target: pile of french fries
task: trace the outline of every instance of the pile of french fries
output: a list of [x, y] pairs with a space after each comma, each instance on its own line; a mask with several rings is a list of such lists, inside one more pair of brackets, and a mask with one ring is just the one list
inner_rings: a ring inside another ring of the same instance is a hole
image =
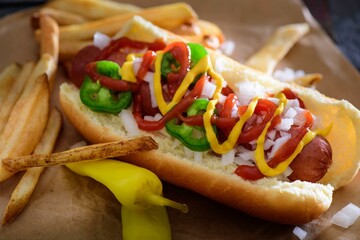
[[[133, 5], [110, 1], [90, 0], [54, 0], [45, 5], [35, 12], [32, 18], [35, 28], [35, 36], [39, 41], [40, 47], [39, 60], [21, 64], [11, 64], [0, 73], [0, 145], [0, 184], [19, 171], [26, 170], [12, 194], [5, 211], [2, 224], [6, 224], [12, 221], [22, 210], [26, 205], [45, 167], [62, 164], [70, 162], [114, 157], [158, 148], [156, 143], [147, 137], [129, 140], [129, 141], [82, 147], [59, 153], [52, 153], [60, 130], [62, 120], [60, 111], [50, 107], [50, 100], [59, 63], [68, 61], [83, 47], [92, 44], [94, 32], [100, 32], [111, 37], [116, 35], [120, 28], [134, 15], [138, 15], [165, 29], [180, 35], [190, 41], [204, 43], [208, 48], [217, 49], [224, 41], [224, 35], [218, 26], [213, 23], [199, 19], [194, 10], [188, 4], [180, 3], [164, 5], [143, 9]], [[309, 26], [304, 23], [287, 25], [278, 28], [261, 49], [252, 55], [244, 64], [270, 75], [271, 75], [278, 64], [290, 50], [309, 30]], [[294, 84], [305, 86], [310, 86], [321, 79], [321, 74], [309, 74], [294, 80]]]

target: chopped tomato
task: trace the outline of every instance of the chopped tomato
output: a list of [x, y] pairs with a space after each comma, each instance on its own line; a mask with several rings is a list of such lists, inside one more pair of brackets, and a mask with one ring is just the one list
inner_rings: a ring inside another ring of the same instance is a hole
[[230, 93], [226, 99], [223, 106], [220, 116], [223, 117], [231, 117], [232, 110], [238, 100], [237, 96], [233, 93]]

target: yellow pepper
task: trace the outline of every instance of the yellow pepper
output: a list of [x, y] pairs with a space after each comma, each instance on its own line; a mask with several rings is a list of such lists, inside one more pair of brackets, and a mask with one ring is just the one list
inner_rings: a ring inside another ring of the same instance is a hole
[[166, 208], [161, 206], [153, 206], [148, 209], [144, 210], [134, 210], [127, 207], [123, 205], [121, 210], [122, 226], [122, 235], [124, 240], [149, 240], [147, 239], [156, 240], [171, 240], [171, 230]]
[[87, 176], [92, 178], [105, 185], [115, 196], [120, 203], [128, 208], [142, 210], [146, 209], [154, 205], [161, 206], [168, 206], [179, 210], [186, 213], [188, 209], [186, 205], [175, 202], [162, 196], [162, 184], [159, 178], [155, 174], [148, 170], [134, 165], [115, 160], [94, 160], [96, 161], [91, 161], [72, 163], [65, 165], [71, 170], [80, 175]]
[[122, 231], [124, 240], [139, 240], [143, 239], [164, 240], [171, 240], [171, 230], [165, 206], [168, 206], [180, 210], [185, 213], [188, 211], [187, 206], [162, 197], [162, 185], [160, 179], [153, 173], [147, 169], [126, 163], [114, 160], [96, 160], [91, 161], [72, 163], [65, 165], [71, 170], [80, 175], [87, 176], [92, 178], [105, 185], [115, 196], [122, 205]]

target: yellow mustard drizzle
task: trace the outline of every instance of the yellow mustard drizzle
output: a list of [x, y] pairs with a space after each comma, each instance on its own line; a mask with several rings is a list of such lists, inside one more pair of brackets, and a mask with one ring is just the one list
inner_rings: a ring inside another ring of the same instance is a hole
[[243, 126], [247, 120], [251, 117], [255, 110], [258, 100], [258, 98], [254, 98], [250, 103], [247, 108], [247, 109], [244, 113], [231, 131], [227, 140], [221, 144], [219, 144], [215, 133], [211, 125], [211, 117], [215, 109], [216, 100], [211, 100], [208, 104], [206, 112], [204, 114], [204, 125], [206, 133], [207, 138], [210, 144], [212, 150], [220, 154], [224, 154], [228, 152], [233, 149], [236, 144], [237, 140], [240, 135], [242, 131]]
[[154, 86], [155, 95], [156, 101], [161, 113], [164, 115], [173, 107], [180, 102], [183, 97], [191, 84], [198, 75], [202, 73], [206, 73], [209, 69], [211, 65], [209, 56], [206, 56], [201, 59], [186, 75], [170, 103], [166, 103], [163, 96], [162, 92], [161, 77], [161, 64], [163, 56], [163, 52], [159, 51], [156, 58], [155, 63]]
[[128, 54], [125, 61], [122, 66], [119, 73], [122, 77], [122, 79], [126, 81], [135, 83], [137, 80], [135, 74], [133, 70], [133, 64], [135, 60], [135, 58], [142, 55], [143, 54]]

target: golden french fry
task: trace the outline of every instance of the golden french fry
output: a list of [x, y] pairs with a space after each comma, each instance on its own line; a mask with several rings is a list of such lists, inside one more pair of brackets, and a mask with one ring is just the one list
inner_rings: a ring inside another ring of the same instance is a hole
[[[83, 16], [71, 12], [65, 11], [58, 9], [46, 7], [39, 9], [40, 14], [43, 14], [49, 16], [55, 20], [60, 26], [67, 25], [84, 23], [90, 20], [88, 19]], [[35, 15], [36, 18], [39, 18], [37, 17], [39, 16]]]
[[[2, 225], [9, 223], [14, 220], [19, 213], [24, 209], [28, 202], [35, 188], [41, 174], [44, 168], [40, 167], [35, 168], [30, 168], [25, 172], [17, 186], [14, 190], [9, 201], [4, 214], [2, 221]], [[51, 112], [46, 128], [39, 143], [37, 145], [34, 151], [34, 154], [46, 154], [51, 153], [55, 145], [57, 137], [61, 127], [61, 115], [59, 111], [54, 108]]]
[[149, 151], [157, 148], [158, 146], [156, 142], [149, 136], [145, 136], [141, 137], [135, 138], [129, 140], [91, 145], [72, 149], [62, 152], [50, 154], [37, 154], [12, 158], [6, 158], [1, 160], [4, 168], [11, 172], [15, 172], [26, 169], [30, 167], [45, 167], [64, 164], [74, 162], [107, 158], [111, 158], [133, 154], [139, 152]]
[[1, 134], [5, 126], [11, 112], [11, 110], [20, 96], [29, 78], [31, 73], [33, 70], [35, 63], [33, 62], [29, 62], [25, 64], [24, 64], [19, 75], [9, 91], [7, 95], [7, 98], [2, 102], [0, 110], [0, 134]]
[[15, 80], [20, 72], [21, 69], [19, 65], [14, 63], [9, 65], [4, 69], [3, 69], [0, 75], [0, 103], [4, 102]]
[[58, 0], [49, 2], [46, 6], [50, 8], [56, 9], [76, 14], [88, 19], [94, 20], [104, 18], [111, 16], [120, 15], [128, 13], [134, 13], [142, 9], [134, 5], [124, 3], [109, 1], [87, 0]]
[[83, 48], [92, 44], [93, 44], [93, 41], [89, 40], [87, 41], [64, 41], [60, 42], [60, 46], [59, 59], [61, 61], [65, 61], [69, 60], [78, 52]]
[[[0, 159], [5, 158], [31, 154], [39, 141], [47, 122], [49, 110], [49, 102], [50, 96], [47, 76], [44, 74], [31, 84], [27, 84], [22, 94], [12, 110], [6, 125], [0, 137]], [[1, 163], [0, 170], [0, 183], [13, 175], [13, 173], [6, 170]]]
[[[95, 32], [101, 32], [110, 36], [112, 36], [121, 29], [124, 24], [135, 15], [138, 15], [160, 27], [167, 29], [173, 29], [185, 22], [191, 19], [197, 18], [197, 16], [193, 9], [188, 5], [184, 3], [176, 3], [174, 4], [163, 5], [156, 7], [148, 8], [136, 13], [129, 13], [110, 17], [82, 24], [80, 24], [65, 26], [60, 27], [60, 41], [77, 40], [87, 40], [92, 39]], [[40, 32], [37, 34], [41, 34]]]
[[248, 66], [263, 72], [269, 75], [271, 75], [275, 67], [278, 63], [288, 52], [297, 41], [307, 33], [309, 32], [309, 25], [305, 23], [299, 24], [291, 24], [283, 26], [277, 29], [271, 36], [262, 48], [249, 58], [244, 64]]
[[301, 77], [294, 79], [292, 82], [298, 85], [305, 86], [303, 87], [308, 87], [312, 86], [318, 82], [323, 78], [323, 75], [319, 73], [315, 73], [311, 74], [307, 74]]
[[48, 16], [41, 13], [39, 21], [40, 23], [40, 28], [43, 33], [40, 40], [40, 55], [41, 57], [49, 55], [50, 59], [47, 60], [49, 65], [49, 67], [46, 72], [48, 76], [49, 84], [51, 90], [55, 79], [55, 75], [57, 68], [59, 52], [59, 27], [55, 20]]

